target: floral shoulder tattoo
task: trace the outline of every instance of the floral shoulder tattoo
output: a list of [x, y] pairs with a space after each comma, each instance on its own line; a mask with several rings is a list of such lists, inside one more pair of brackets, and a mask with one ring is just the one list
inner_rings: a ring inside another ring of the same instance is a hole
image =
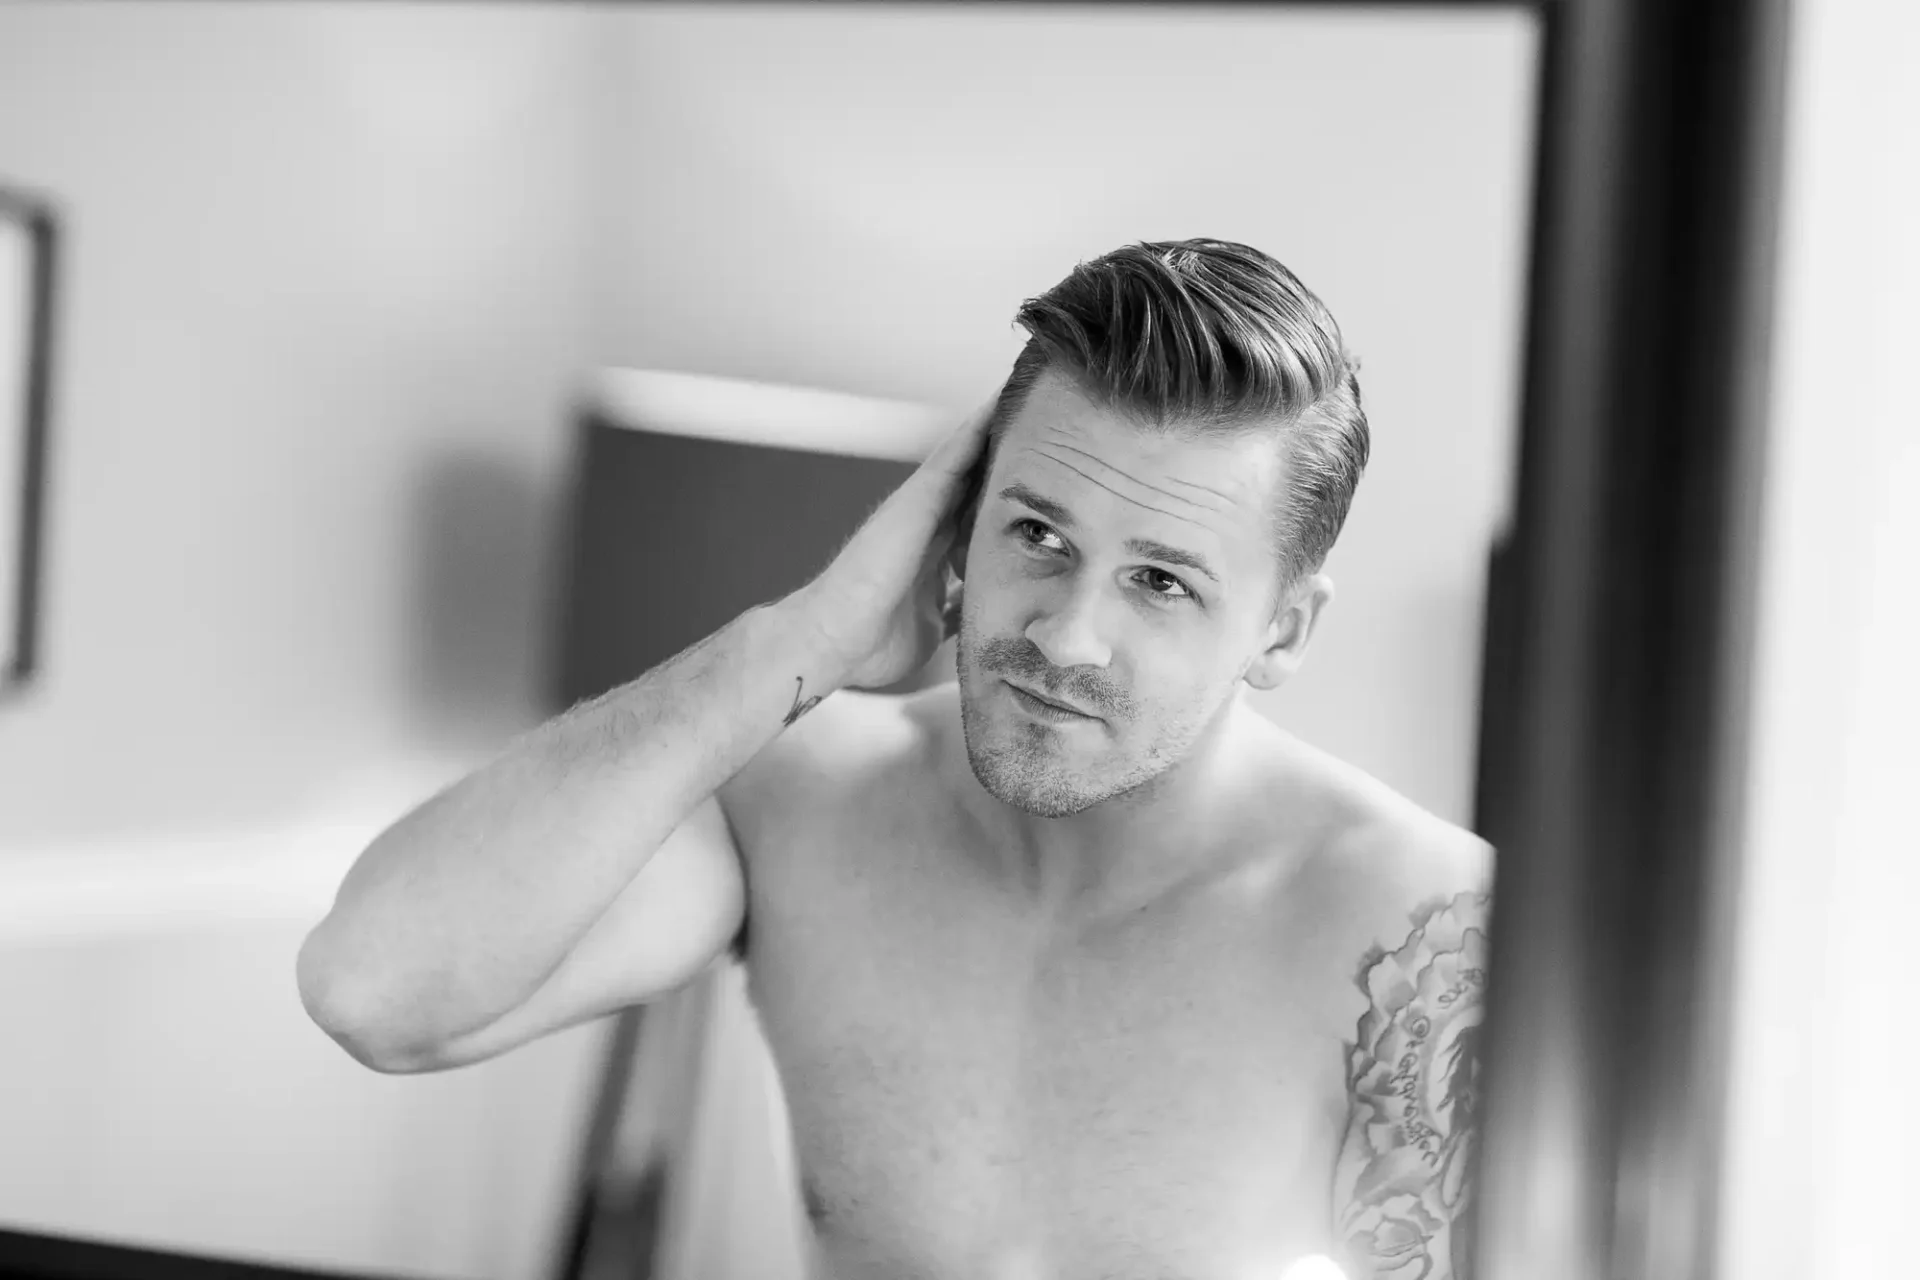
[[1356, 1280], [1465, 1280], [1471, 1275], [1468, 1220], [1481, 1098], [1480, 1073], [1490, 894], [1464, 892], [1416, 911], [1412, 933], [1397, 951], [1375, 948], [1363, 961], [1358, 980], [1369, 1001], [1348, 1056], [1347, 1077], [1351, 1109], [1334, 1183], [1336, 1224]]

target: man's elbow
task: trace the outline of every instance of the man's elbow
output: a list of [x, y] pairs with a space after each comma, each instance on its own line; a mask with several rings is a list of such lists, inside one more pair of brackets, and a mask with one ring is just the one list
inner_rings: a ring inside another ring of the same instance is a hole
[[437, 1069], [439, 1063], [416, 1039], [403, 1034], [388, 999], [363, 978], [355, 976], [332, 956], [318, 927], [305, 939], [296, 959], [296, 981], [302, 1006], [311, 1020], [357, 1062], [381, 1074], [414, 1074]]

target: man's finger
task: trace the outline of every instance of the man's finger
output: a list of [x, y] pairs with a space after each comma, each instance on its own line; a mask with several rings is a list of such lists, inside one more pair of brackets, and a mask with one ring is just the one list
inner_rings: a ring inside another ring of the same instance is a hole
[[953, 475], [962, 474], [978, 455], [984, 446], [987, 430], [1000, 396], [996, 394], [962, 420], [958, 427], [942, 440], [928, 460], [928, 465], [932, 468]]

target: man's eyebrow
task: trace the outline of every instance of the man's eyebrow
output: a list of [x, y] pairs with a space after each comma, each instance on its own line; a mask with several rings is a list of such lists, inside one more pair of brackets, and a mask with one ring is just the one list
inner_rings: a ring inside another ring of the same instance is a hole
[[[1152, 540], [1134, 538], [1123, 544], [1129, 552], [1193, 570], [1218, 584], [1221, 579], [1202, 557], [1196, 554]], [[1023, 504], [1064, 529], [1075, 528], [1074, 516], [1061, 504], [1039, 493], [1023, 483], [1017, 482], [1000, 491], [999, 497]]]
[[1037, 492], [1022, 482], [1017, 482], [1000, 491], [999, 497], [1023, 504], [1064, 528], [1070, 529], [1075, 527], [1075, 519], [1063, 505]]
[[1220, 579], [1203, 558], [1196, 554], [1148, 539], [1130, 539], [1124, 544], [1128, 551], [1167, 563], [1189, 568], [1218, 584]]

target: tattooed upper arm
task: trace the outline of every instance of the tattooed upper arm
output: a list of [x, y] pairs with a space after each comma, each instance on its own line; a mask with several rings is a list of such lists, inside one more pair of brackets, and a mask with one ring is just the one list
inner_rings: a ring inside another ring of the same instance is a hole
[[1468, 1230], [1480, 1101], [1480, 1070], [1490, 894], [1482, 888], [1430, 901], [1413, 914], [1411, 931], [1395, 950], [1376, 947], [1364, 957], [1357, 977], [1368, 1002], [1348, 1054], [1349, 1118], [1333, 1180], [1336, 1224], [1353, 1280], [1468, 1280]]

